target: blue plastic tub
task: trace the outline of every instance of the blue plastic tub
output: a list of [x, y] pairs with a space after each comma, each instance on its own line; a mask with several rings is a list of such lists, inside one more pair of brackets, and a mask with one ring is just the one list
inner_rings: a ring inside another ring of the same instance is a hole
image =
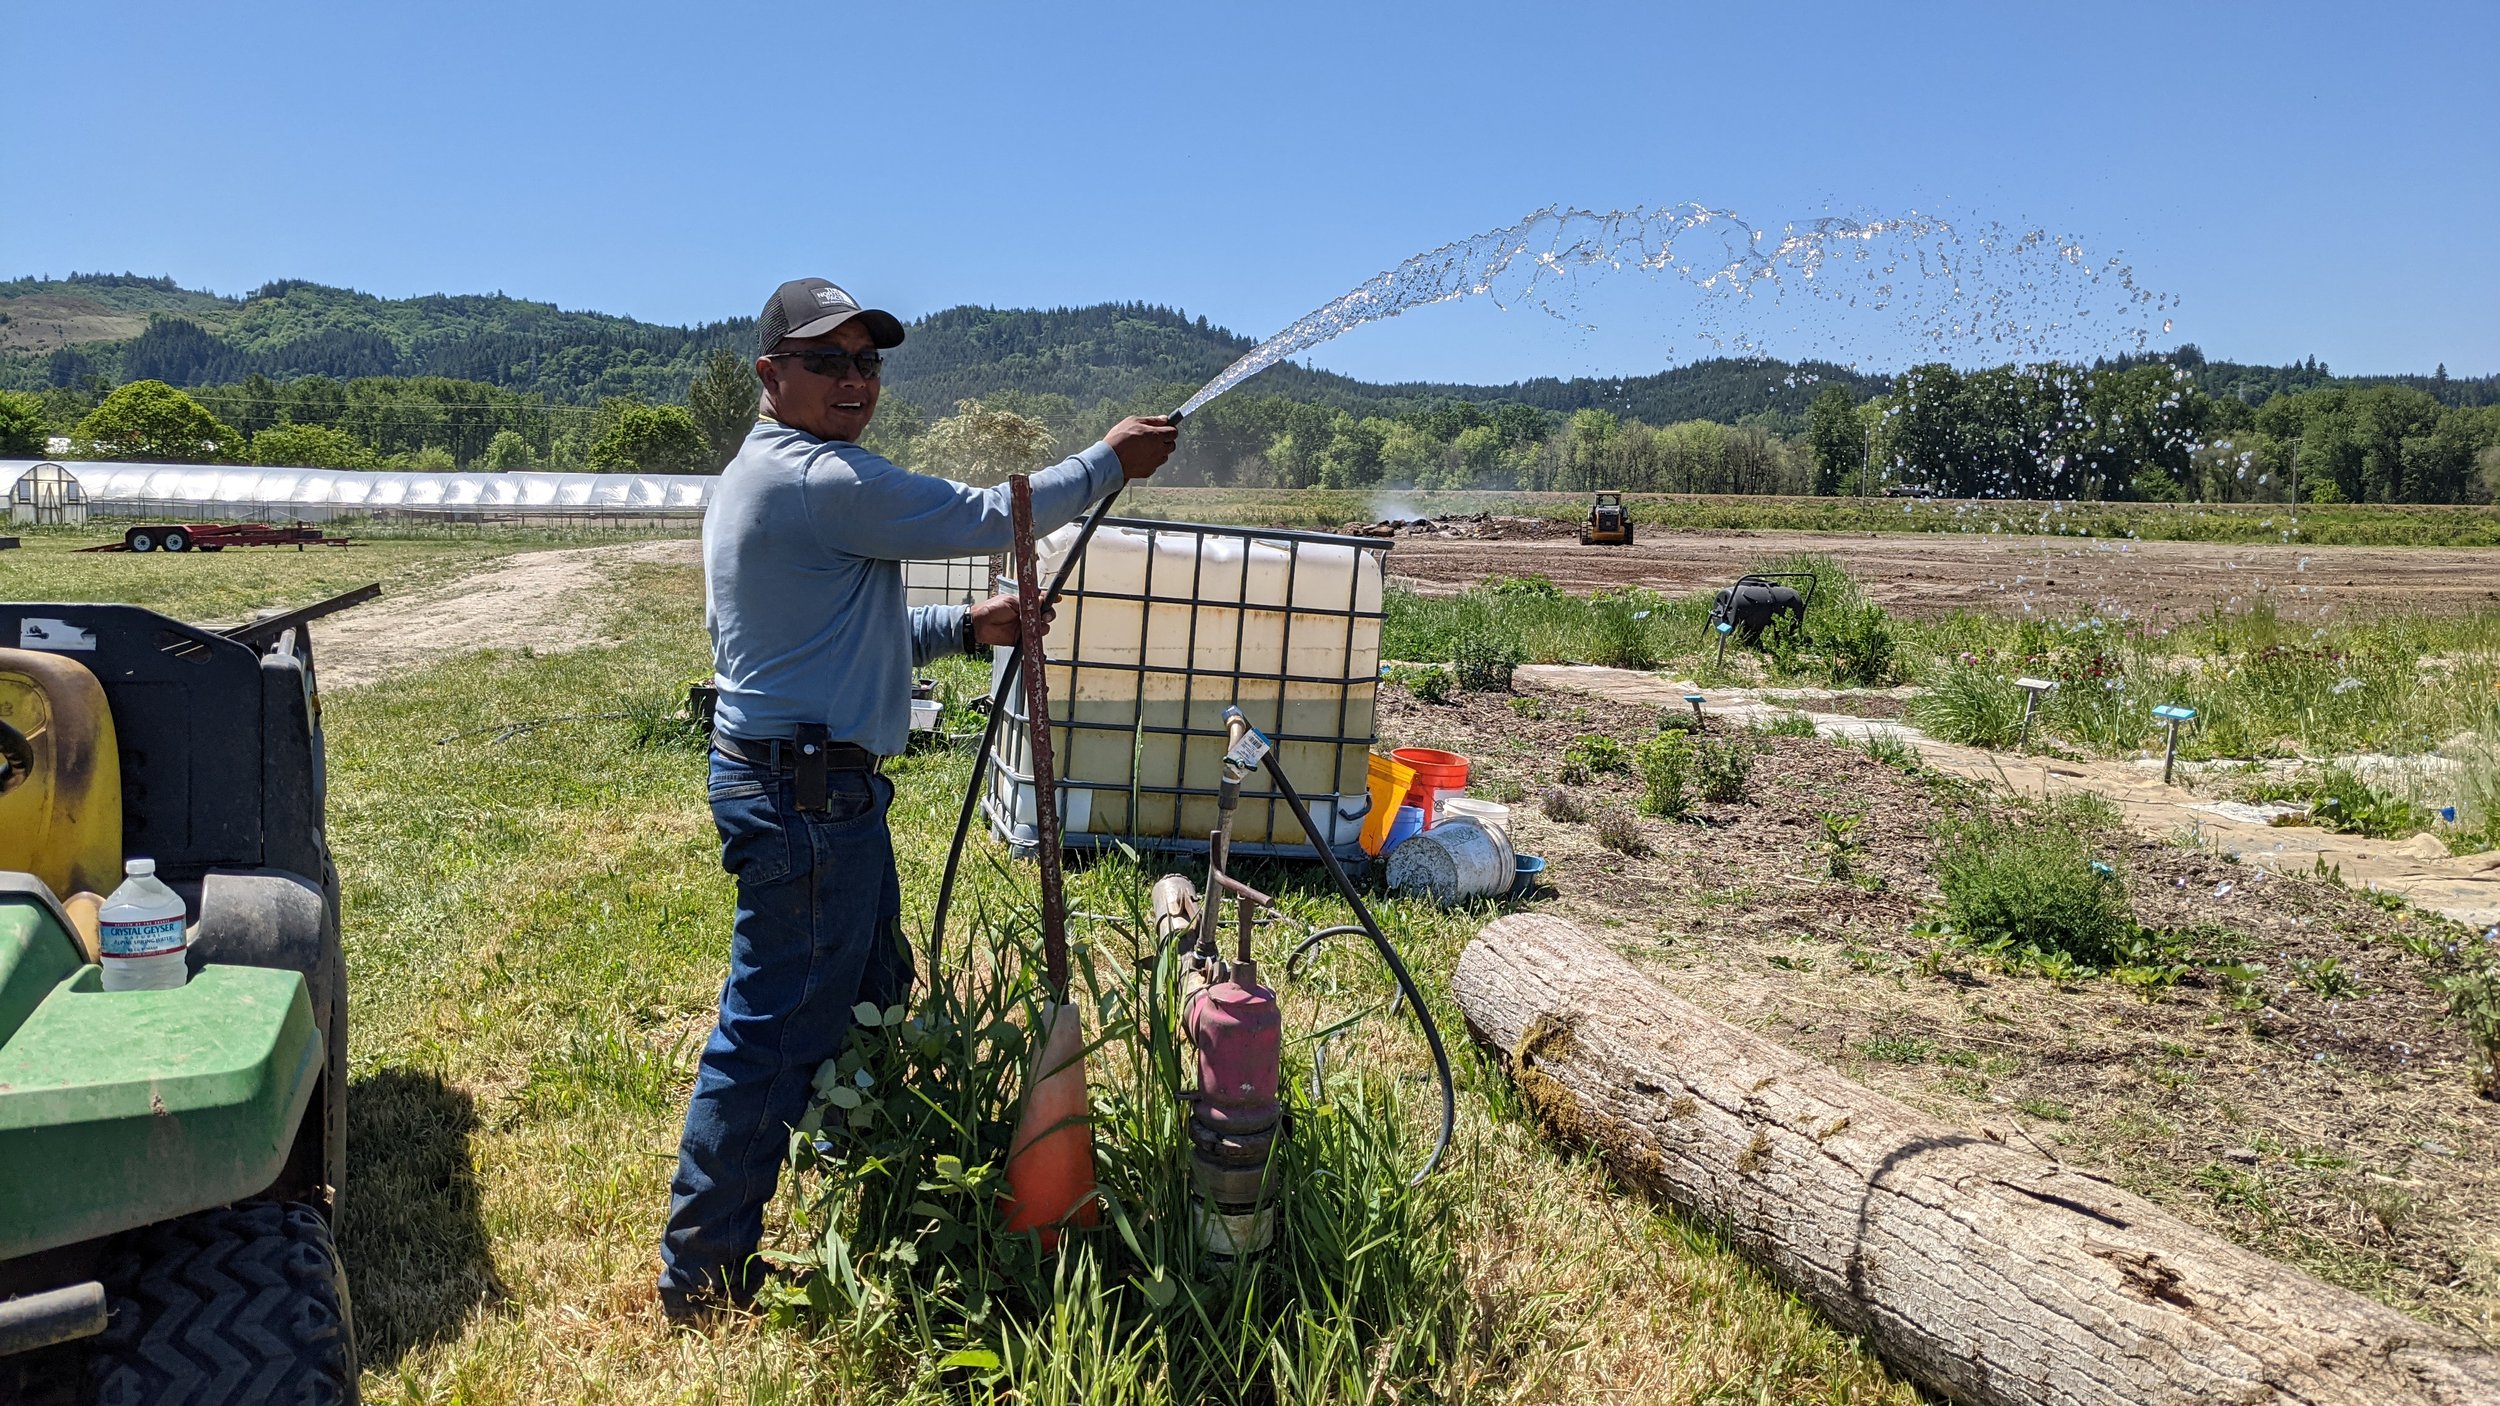
[[1384, 860], [1402, 843], [1421, 831], [1423, 827], [1423, 812], [1421, 806], [1407, 805], [1399, 808], [1383, 841], [1379, 857]]
[[1543, 857], [1524, 853], [1515, 855], [1516, 878], [1509, 895], [1514, 898], [1524, 897], [1540, 884], [1547, 863]]

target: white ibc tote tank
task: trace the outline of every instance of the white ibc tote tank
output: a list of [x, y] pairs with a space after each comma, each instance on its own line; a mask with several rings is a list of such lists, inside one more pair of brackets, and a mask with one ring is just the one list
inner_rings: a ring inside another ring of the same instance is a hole
[[949, 559], [923, 560], [905, 560], [902, 564], [907, 606], [914, 608], [935, 605], [960, 605], [978, 602], [990, 596], [991, 558], [974, 556]]
[[[1226, 707], [1235, 706], [1278, 744], [1278, 758], [1337, 849], [1351, 844], [1368, 800], [1365, 786], [1375, 723], [1385, 544], [1366, 539], [1112, 519], [1091, 540], [1046, 642], [1058, 774], [1068, 787], [1091, 789], [1070, 831], [1202, 845], [1216, 823]], [[1233, 835], [1243, 845], [1300, 847], [1305, 838], [1262, 772], [1246, 784]], [[1004, 727], [992, 816], [1030, 814], [1030, 763], [1023, 728]], [[1070, 525], [1039, 543], [1041, 576], [1052, 578], [1078, 530]], [[1020, 690], [1008, 700], [1013, 719], [1023, 715]]]

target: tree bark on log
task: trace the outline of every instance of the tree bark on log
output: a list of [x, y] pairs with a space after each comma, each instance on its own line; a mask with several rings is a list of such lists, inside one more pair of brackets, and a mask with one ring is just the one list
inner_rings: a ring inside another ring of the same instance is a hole
[[1525, 1103], [1551, 1134], [1599, 1150], [1618, 1173], [1707, 1224], [1910, 1377], [1959, 1401], [1997, 1404], [2347, 1402], [2355, 1406], [2500, 1403], [2500, 1359], [2481, 1346], [2193, 1228], [2100, 1179], [1932, 1120], [1812, 1059], [1742, 1031], [1668, 994], [1609, 948], [1558, 917], [1518, 913], [1492, 922], [1459, 958], [1453, 988], [1473, 1034], [1505, 1059]]

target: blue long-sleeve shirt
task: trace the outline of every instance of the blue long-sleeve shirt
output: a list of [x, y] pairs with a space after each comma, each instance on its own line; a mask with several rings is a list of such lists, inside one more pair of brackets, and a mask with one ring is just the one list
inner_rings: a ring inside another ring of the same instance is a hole
[[[823, 723], [832, 739], [893, 756], [906, 745], [915, 667], [959, 650], [964, 606], [907, 607], [900, 562], [1004, 552], [1013, 543], [1009, 486], [981, 489], [905, 470], [853, 443], [825, 440], [767, 419], [753, 429], [714, 490], [702, 529], [707, 624], [713, 642], [718, 730], [750, 742], [791, 736], [799, 723]], [[1123, 481], [1111, 447], [1099, 441], [1081, 453], [1032, 476], [1036, 535], [1064, 525]]]

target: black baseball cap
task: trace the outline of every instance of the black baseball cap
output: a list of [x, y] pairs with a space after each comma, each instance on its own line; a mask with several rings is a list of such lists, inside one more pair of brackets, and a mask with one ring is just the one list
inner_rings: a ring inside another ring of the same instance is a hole
[[903, 325], [887, 311], [862, 308], [844, 289], [822, 278], [804, 278], [782, 283], [768, 301], [759, 320], [760, 352], [768, 355], [784, 340], [822, 336], [854, 318], [861, 318], [876, 347], [889, 350], [906, 340]]

